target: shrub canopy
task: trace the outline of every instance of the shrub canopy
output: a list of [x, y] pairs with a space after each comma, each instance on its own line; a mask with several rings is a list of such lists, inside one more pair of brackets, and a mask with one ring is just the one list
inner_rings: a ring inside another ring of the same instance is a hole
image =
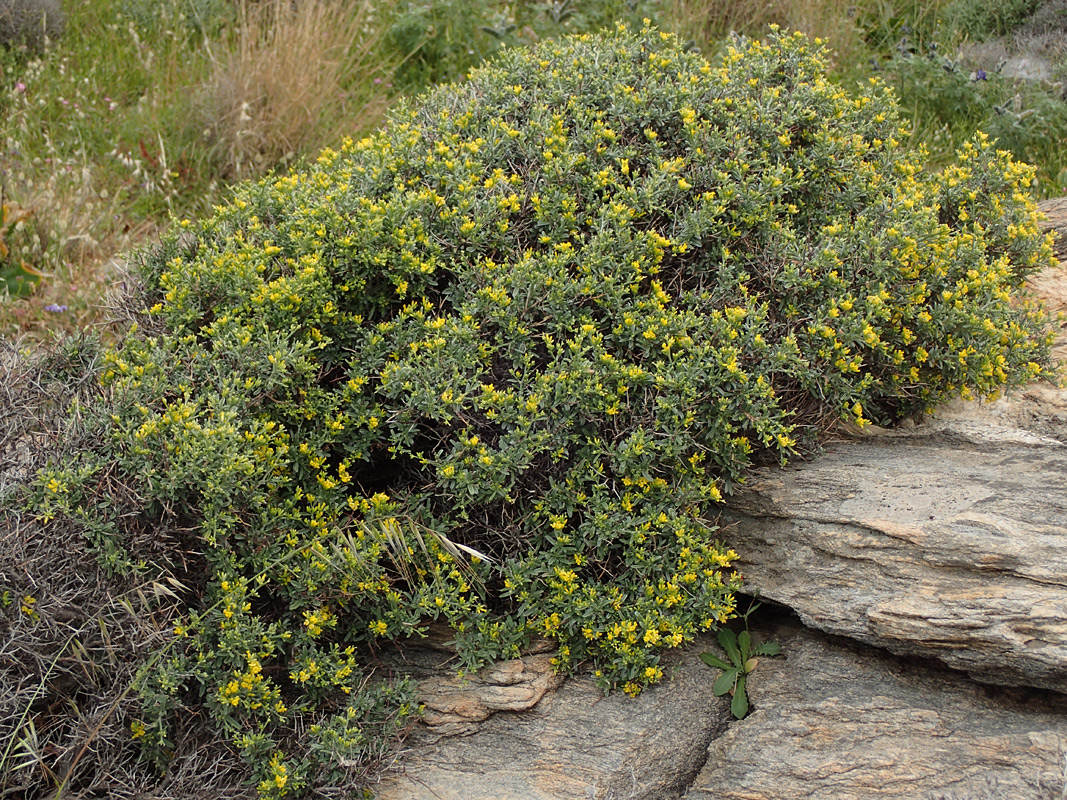
[[960, 154], [960, 164], [935, 174], [904, 148], [892, 93], [874, 79], [854, 96], [824, 79], [825, 55], [797, 34], [731, 47], [714, 66], [661, 32], [620, 30], [506, 53], [461, 85], [442, 87], [394, 113], [380, 134], [324, 152], [309, 168], [242, 187], [204, 223], [185, 223], [141, 261], [145, 313], [121, 344], [106, 351], [99, 375], [102, 400], [80, 417], [91, 441], [76, 461], [43, 469], [32, 487], [38, 514], [82, 531], [109, 571], [173, 577], [193, 589], [173, 642], [143, 670], [133, 732], [162, 763], [172, 754], [171, 725], [200, 703], [253, 764], [261, 795], [274, 796], [331, 781], [414, 711], [408, 688], [367, 684], [360, 654], [367, 641], [410, 636], [437, 618], [450, 623], [465, 667], [516, 654], [533, 635], [556, 638], [561, 670], [589, 662], [600, 685], [634, 692], [662, 677], [658, 654], [730, 619], [740, 579], [709, 518], [754, 461], [782, 461], [836, 421], [888, 423], [958, 394], [985, 396], [1031, 379], [1048, 366], [1049, 336], [1042, 312], [1010, 294], [1052, 258], [1026, 191], [1033, 173], [978, 138]]

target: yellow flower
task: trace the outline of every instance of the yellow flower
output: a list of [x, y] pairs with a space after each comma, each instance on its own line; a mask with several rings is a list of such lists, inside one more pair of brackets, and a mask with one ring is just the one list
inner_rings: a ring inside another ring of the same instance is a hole
[[372, 633], [378, 636], [385, 636], [388, 630], [388, 626], [386, 622], [382, 620], [375, 620], [369, 624], [369, 628]]

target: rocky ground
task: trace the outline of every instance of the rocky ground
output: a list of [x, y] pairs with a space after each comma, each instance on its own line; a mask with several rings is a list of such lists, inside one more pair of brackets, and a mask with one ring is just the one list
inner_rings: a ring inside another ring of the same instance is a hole
[[988, 73], [998, 73], [1008, 79], [1046, 82], [1066, 98], [1063, 82], [1067, 53], [1067, 0], [1043, 0], [1029, 19], [1009, 35], [988, 41], [968, 44], [961, 51], [962, 60], [970, 67], [983, 69]]
[[[754, 637], [781, 642], [784, 658], [762, 659], [749, 683], [753, 712], [736, 722], [711, 687], [718, 673], [698, 660], [700, 651], [716, 649], [710, 638], [669, 657], [670, 679], [635, 698], [601, 695], [589, 680], [553, 677], [547, 653], [533, 653], [461, 683], [450, 673], [448, 650], [432, 644], [391, 654], [391, 663], [420, 677], [429, 714], [377, 791], [386, 800], [493, 798], [497, 800], [699, 800], [768, 800], [880, 798], [1067, 800], [1067, 389], [1043, 383], [992, 404], [955, 403], [925, 421], [830, 442], [820, 459], [756, 474], [723, 519], [729, 545], [742, 554], [747, 586], [780, 610], [754, 627]], [[1054, 310], [1067, 310], [1067, 271], [1051, 270], [1033, 280], [1033, 288]], [[1067, 232], [1067, 199], [1044, 204], [1050, 226]], [[1067, 357], [1067, 322], [1057, 345]]]

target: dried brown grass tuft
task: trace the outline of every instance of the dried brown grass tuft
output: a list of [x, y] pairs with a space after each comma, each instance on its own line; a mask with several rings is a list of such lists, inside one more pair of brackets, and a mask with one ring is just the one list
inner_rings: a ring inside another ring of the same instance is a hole
[[49, 40], [54, 40], [62, 34], [65, 26], [65, 16], [58, 0], [0, 0], [0, 46], [12, 47], [25, 46], [34, 51], [40, 51]]
[[[88, 406], [95, 393], [100, 351], [90, 336], [24, 354], [18, 345], [0, 339], [0, 430], [0, 784], [2, 797], [107, 797], [124, 800], [151, 795], [162, 800], [254, 797], [238, 755], [190, 713], [180, 720], [174, 739], [174, 760], [165, 782], [142, 762], [130, 728], [140, 709], [132, 688], [136, 670], [166, 656], [172, 644], [174, 619], [189, 603], [194, 576], [167, 574], [150, 580], [136, 574], [107, 576], [76, 530], [59, 520], [47, 522], [21, 511], [20, 487], [50, 459], [73, 464], [80, 453], [100, 443], [84, 435], [68, 409]], [[115, 502], [129, 504], [128, 488], [112, 485]]]
[[343, 135], [375, 127], [388, 105], [388, 77], [393, 71], [382, 57], [381, 26], [375, 24], [375, 3], [364, 0], [349, 3], [342, 0], [240, 0], [238, 27], [225, 51], [211, 53], [212, 73], [201, 99], [205, 138], [214, 147], [221, 177], [232, 180], [252, 177], [293, 160], [298, 154], [314, 152], [339, 140]]

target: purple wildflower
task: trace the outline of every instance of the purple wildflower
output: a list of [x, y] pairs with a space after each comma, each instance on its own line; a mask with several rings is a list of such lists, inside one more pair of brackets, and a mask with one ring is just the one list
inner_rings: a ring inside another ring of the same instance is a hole
[[43, 309], [48, 312], [55, 313], [62, 313], [68, 310], [68, 305], [61, 305], [52, 303]]
[[982, 69], [978, 69], [974, 74], [974, 81], [983, 81], [987, 80], [987, 73]]

